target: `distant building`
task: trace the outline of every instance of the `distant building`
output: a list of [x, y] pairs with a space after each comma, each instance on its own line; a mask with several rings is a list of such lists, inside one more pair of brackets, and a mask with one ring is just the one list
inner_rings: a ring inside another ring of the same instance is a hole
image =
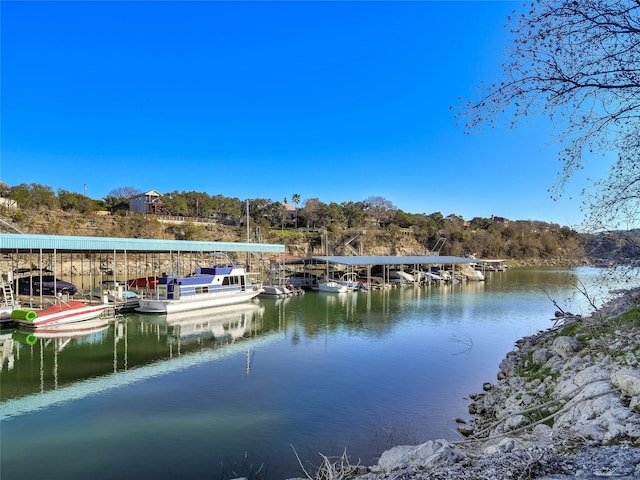
[[500, 217], [492, 215], [491, 218], [491, 220], [495, 223], [500, 223], [504, 225], [504, 226], [508, 226], [510, 221], [506, 218], [504, 217]]
[[169, 214], [165, 204], [160, 200], [161, 194], [155, 190], [152, 190], [147, 192], [139, 194], [129, 199], [129, 208], [131, 212], [145, 214]]
[[294, 219], [296, 216], [296, 207], [293, 205], [285, 202], [281, 202], [281, 204], [286, 212], [289, 219]]
[[0, 207], [3, 207], [10, 211], [19, 209], [16, 201], [8, 198], [0, 197]]

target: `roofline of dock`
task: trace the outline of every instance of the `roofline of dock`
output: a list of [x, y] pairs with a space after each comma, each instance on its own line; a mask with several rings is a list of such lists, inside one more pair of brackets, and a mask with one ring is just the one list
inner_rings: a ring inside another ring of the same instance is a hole
[[382, 265], [455, 265], [462, 264], [481, 263], [482, 261], [474, 258], [450, 256], [426, 255], [424, 256], [315, 256], [283, 261], [282, 264], [289, 264], [326, 263], [334, 265], [353, 266]]
[[202, 241], [104, 237], [68, 236], [25, 234], [0, 234], [0, 252], [4, 254], [13, 253], [28, 253], [41, 252], [45, 253], [84, 252], [100, 253], [129, 252], [149, 253], [154, 252], [239, 252], [262, 253], [284, 253], [286, 247], [281, 244], [274, 244]]

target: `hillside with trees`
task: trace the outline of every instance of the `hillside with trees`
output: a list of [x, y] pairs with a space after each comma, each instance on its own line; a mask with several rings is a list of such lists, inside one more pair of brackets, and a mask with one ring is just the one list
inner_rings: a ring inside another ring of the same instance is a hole
[[638, 231], [615, 239], [610, 232], [605, 242], [593, 235], [579, 233], [567, 226], [531, 220], [509, 220], [501, 217], [464, 219], [456, 215], [444, 215], [438, 212], [428, 214], [404, 212], [382, 197], [371, 197], [362, 201], [324, 203], [318, 198], [306, 199], [303, 203], [297, 193], [291, 196], [294, 206], [285, 199], [278, 201], [257, 198], [243, 200], [198, 192], [172, 192], [161, 197], [171, 215], [161, 216], [129, 212], [128, 198], [140, 192], [128, 187], [115, 190], [105, 198], [98, 200], [37, 184], [12, 186], [2, 185], [0, 194], [5, 201], [0, 208], [0, 213], [7, 223], [2, 226], [7, 234], [12, 227], [23, 233], [213, 241], [243, 241], [286, 244], [288, 253], [296, 255], [324, 254], [361, 255], [422, 255], [430, 253], [481, 258], [499, 258], [511, 260], [518, 264], [570, 265], [591, 263], [593, 258], [615, 259], [616, 255], [611, 253], [612, 244], [625, 259], [639, 258]]

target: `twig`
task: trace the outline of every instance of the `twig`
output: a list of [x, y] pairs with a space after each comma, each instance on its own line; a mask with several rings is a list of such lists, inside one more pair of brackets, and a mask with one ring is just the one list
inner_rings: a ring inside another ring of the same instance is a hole
[[299, 464], [305, 475], [309, 480], [313, 480], [313, 477], [308, 473], [304, 467], [302, 462], [297, 453], [297, 452], [292, 444], [291, 445], [292, 450], [293, 448], [294, 453]]

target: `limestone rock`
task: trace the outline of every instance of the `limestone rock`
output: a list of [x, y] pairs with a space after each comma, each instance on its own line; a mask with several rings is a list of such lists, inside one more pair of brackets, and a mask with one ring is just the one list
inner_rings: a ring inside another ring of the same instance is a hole
[[384, 452], [378, 461], [378, 466], [383, 470], [388, 472], [399, 469], [412, 467], [415, 468], [427, 468], [445, 465], [451, 465], [466, 459], [466, 455], [457, 447], [450, 444], [445, 440], [441, 439], [433, 441], [429, 441], [416, 446], [398, 446]]
[[505, 422], [505, 430], [515, 430], [521, 427], [525, 426], [529, 424], [529, 420], [523, 415], [513, 415], [507, 418]]
[[562, 336], [558, 336], [553, 342], [551, 348], [552, 350], [563, 358], [566, 359], [574, 353], [580, 350], [582, 345], [579, 341], [572, 337]]
[[538, 365], [543, 365], [551, 358], [552, 354], [545, 348], [539, 348], [533, 352], [532, 359], [533, 362]]
[[490, 445], [484, 448], [483, 452], [488, 455], [501, 454], [505, 454], [512, 451], [515, 447], [515, 441], [510, 438], [503, 438], [498, 444], [494, 445]]
[[563, 428], [575, 432], [585, 438], [602, 442], [623, 436], [635, 436], [638, 423], [637, 419], [632, 418], [630, 410], [623, 406], [618, 395], [611, 392], [612, 385], [607, 381], [596, 381], [586, 385], [569, 401], [567, 411], [557, 417], [554, 428]]
[[624, 394], [628, 396], [640, 396], [640, 371], [628, 367], [624, 367], [610, 375], [612, 384], [621, 389]]

